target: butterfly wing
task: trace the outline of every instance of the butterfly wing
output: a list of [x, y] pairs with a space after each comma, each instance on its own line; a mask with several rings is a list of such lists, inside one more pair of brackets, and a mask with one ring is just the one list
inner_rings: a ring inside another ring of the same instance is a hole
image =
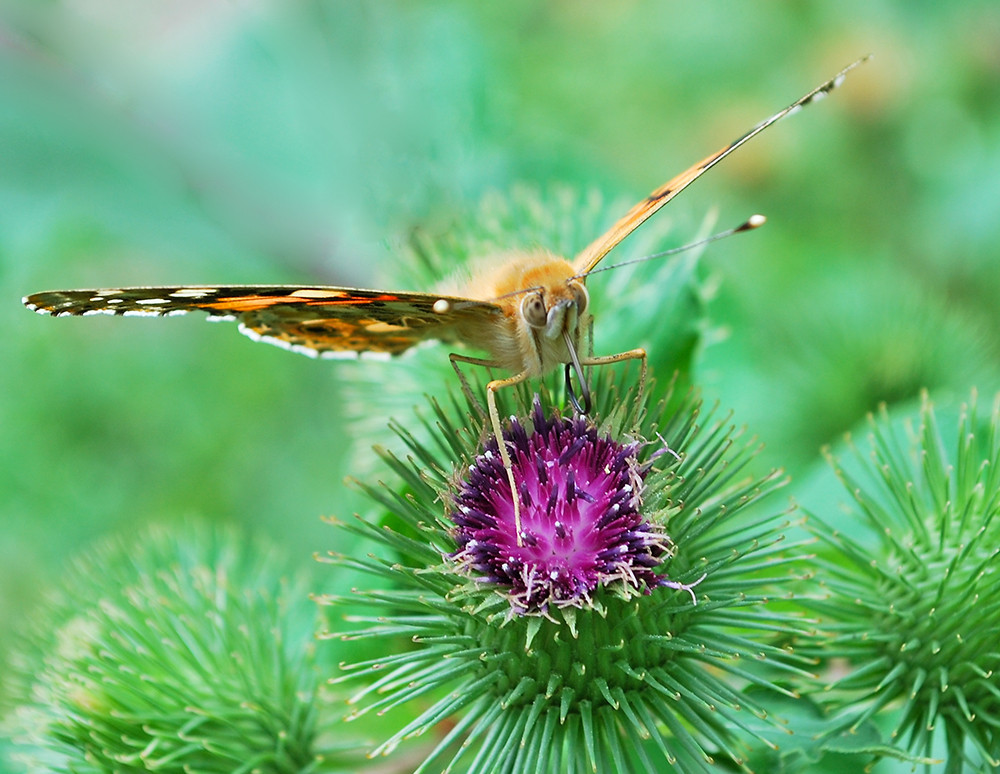
[[238, 320], [242, 334], [315, 357], [350, 357], [363, 352], [397, 355], [426, 339], [452, 340], [455, 326], [473, 321], [484, 322], [503, 314], [499, 308], [491, 303], [424, 293], [381, 291], [334, 287], [254, 286], [204, 287], [184, 286], [88, 290], [52, 291], [33, 294], [22, 300], [29, 309], [54, 316], [108, 314], [127, 316], [169, 316], [198, 311], [206, 312], [212, 320]]
[[840, 85], [847, 73], [869, 58], [865, 57], [850, 64], [829, 80], [814, 89], [787, 107], [758, 124], [739, 138], [710, 155], [664, 184], [638, 203], [606, 232], [583, 250], [573, 261], [575, 271], [581, 275], [591, 271], [619, 243], [646, 220], [703, 174], [749, 140], [784, 117], [821, 98]]

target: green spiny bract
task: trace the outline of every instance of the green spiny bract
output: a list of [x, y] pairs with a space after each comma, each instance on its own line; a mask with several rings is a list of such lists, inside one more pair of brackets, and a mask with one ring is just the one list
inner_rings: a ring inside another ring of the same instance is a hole
[[[774, 680], [802, 677], [801, 660], [770, 640], [776, 631], [789, 636], [801, 631], [801, 620], [765, 606], [797, 570], [797, 547], [782, 545], [783, 514], [745, 508], [779, 483], [777, 474], [755, 482], [740, 471], [753, 453], [725, 421], [702, 415], [699, 403], [688, 399], [677, 413], [647, 412], [641, 399], [621, 396], [607, 373], [596, 389], [596, 433], [635, 447], [638, 465], [648, 466], [640, 509], [644, 520], [662, 531], [670, 546], [657, 570], [671, 586], [608, 581], [574, 604], [527, 611], [512, 602], [510, 590], [496, 577], [477, 576], [457, 558], [453, 502], [488, 433], [481, 416], [465, 426], [456, 413], [437, 406], [432, 438], [442, 456], [398, 427], [412, 454], [405, 462], [384, 451], [381, 456], [403, 481], [400, 487], [363, 487], [390, 515], [382, 526], [359, 520], [337, 525], [377, 540], [377, 554], [363, 559], [332, 554], [329, 562], [372, 574], [382, 588], [323, 600], [337, 606], [366, 605], [351, 631], [336, 623], [330, 636], [364, 641], [366, 658], [342, 666], [341, 685], [363, 683], [349, 699], [357, 708], [352, 718], [393, 711], [401, 720], [372, 754], [387, 754], [409, 737], [439, 732], [418, 771], [461, 770], [476, 772], [558, 771], [565, 772], [660, 770], [668, 762], [681, 772], [705, 771], [713, 759], [740, 761], [746, 753], [736, 734], [764, 743], [767, 709], [741, 689], [751, 685], [791, 694]], [[524, 428], [532, 428], [531, 396], [523, 389], [508, 408]], [[540, 412], [554, 412], [548, 392], [543, 390]]]

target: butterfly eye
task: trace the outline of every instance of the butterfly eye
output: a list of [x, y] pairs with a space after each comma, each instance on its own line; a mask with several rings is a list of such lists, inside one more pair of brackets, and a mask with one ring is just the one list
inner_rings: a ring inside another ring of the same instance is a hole
[[574, 297], [578, 316], [585, 313], [589, 305], [589, 294], [585, 287], [581, 282], [573, 281], [568, 284]]
[[532, 293], [525, 296], [521, 304], [521, 313], [524, 320], [533, 328], [545, 328], [547, 320], [547, 311], [541, 293]]

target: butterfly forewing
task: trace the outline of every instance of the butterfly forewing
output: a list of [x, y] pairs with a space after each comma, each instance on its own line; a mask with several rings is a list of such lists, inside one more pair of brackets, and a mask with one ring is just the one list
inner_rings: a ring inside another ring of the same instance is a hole
[[452, 340], [456, 324], [488, 321], [500, 314], [499, 308], [490, 303], [431, 294], [330, 287], [268, 286], [179, 286], [41, 292], [24, 298], [25, 305], [38, 312], [56, 316], [107, 314], [127, 316], [167, 316], [198, 311], [207, 313], [210, 319], [231, 319], [239, 321], [241, 331], [251, 337], [307, 354], [333, 357], [363, 352], [399, 354], [426, 339]]
[[779, 120], [827, 94], [839, 85], [849, 71], [866, 61], [867, 56], [850, 64], [833, 77], [791, 104], [758, 124], [743, 135], [665, 183], [636, 205], [613, 225], [609, 230], [589, 245], [574, 260], [574, 267], [578, 274], [585, 274], [595, 268], [610, 251], [651, 216], [707, 171], [749, 140]]

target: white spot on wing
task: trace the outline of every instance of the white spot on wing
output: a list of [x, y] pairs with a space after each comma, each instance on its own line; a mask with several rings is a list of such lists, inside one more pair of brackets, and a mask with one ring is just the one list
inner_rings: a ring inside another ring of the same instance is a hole
[[180, 288], [169, 294], [171, 298], [201, 298], [212, 295], [216, 292], [214, 288], [198, 288], [190, 287], [188, 288]]
[[122, 313], [122, 316], [133, 317], [160, 317], [161, 315], [159, 312], [151, 310], [127, 310]]
[[169, 299], [161, 298], [150, 298], [146, 299], [138, 299], [135, 303], [142, 305], [165, 305], [170, 303]]
[[313, 358], [340, 360], [355, 360], [361, 358], [374, 361], [387, 361], [393, 358], [392, 353], [372, 351], [360, 352], [352, 350], [343, 350], [325, 349], [321, 351], [305, 345], [287, 341], [279, 337], [262, 334], [241, 323], [239, 327], [240, 333], [255, 341], [271, 344], [286, 350], [304, 355]]
[[320, 353], [315, 349], [292, 343], [279, 338], [261, 334], [249, 328], [244, 324], [240, 324], [239, 331], [254, 341], [269, 343], [287, 350], [308, 356], [312, 358], [318, 357]]
[[264, 339], [262, 335], [255, 331], [249, 328], [243, 324], [240, 324], [239, 328], [239, 332], [246, 336], [255, 341], [260, 341]]
[[[206, 319], [211, 322], [229, 322], [236, 321], [237, 317], [233, 315], [223, 314], [210, 314]], [[246, 333], [244, 334], [252, 337], [250, 333], [243, 331]]]
[[281, 346], [289, 351], [298, 353], [314, 359], [319, 357], [320, 353], [316, 350], [312, 348], [297, 344], [292, 344], [279, 339], [263, 338], [261, 340]]

